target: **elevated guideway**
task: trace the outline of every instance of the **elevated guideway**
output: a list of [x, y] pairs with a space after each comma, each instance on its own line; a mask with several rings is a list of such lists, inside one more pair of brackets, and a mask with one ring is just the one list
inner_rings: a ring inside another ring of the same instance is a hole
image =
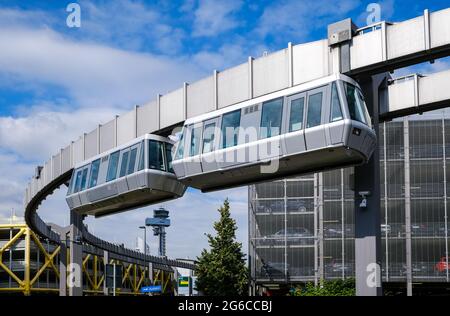
[[[163, 135], [169, 135], [174, 127], [181, 126], [186, 119], [194, 117], [244, 101], [288, 88], [336, 73], [343, 73], [358, 79], [402, 67], [450, 55], [450, 8], [431, 13], [426, 10], [423, 15], [400, 23], [381, 22], [374, 25], [358, 29], [349, 20], [330, 25], [328, 39], [296, 45], [289, 44], [287, 48], [256, 59], [249, 57], [246, 63], [223, 71], [214, 71], [212, 75], [192, 84], [184, 83], [182, 87], [165, 95], [157, 95], [156, 99], [142, 106], [135, 106], [133, 110], [110, 121], [83, 135], [56, 153], [44, 164], [36, 168], [36, 172], [25, 190], [24, 202], [25, 216], [28, 225], [44, 237], [51, 239], [58, 239], [49, 227], [40, 220], [36, 212], [42, 201], [57, 188], [68, 183], [73, 168], [77, 164], [148, 133]], [[418, 113], [444, 105], [448, 86], [448, 74], [443, 73], [424, 77], [416, 76], [414, 89], [408, 80], [394, 82], [389, 87], [389, 104], [380, 119], [388, 119], [404, 113]], [[82, 236], [87, 243], [98, 243], [94, 246], [115, 249], [107, 243], [103, 243], [86, 235]], [[413, 99], [409, 97], [402, 101], [402, 89], [415, 93]], [[429, 91], [444, 90], [438, 94]]]

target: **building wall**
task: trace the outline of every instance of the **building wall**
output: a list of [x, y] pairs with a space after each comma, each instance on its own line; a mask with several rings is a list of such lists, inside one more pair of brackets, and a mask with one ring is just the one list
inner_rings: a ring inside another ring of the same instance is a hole
[[[407, 270], [411, 269], [412, 277], [408, 282], [449, 282], [448, 270], [438, 268], [438, 263], [448, 252], [450, 230], [447, 219], [448, 196], [450, 192], [447, 183], [450, 173], [450, 116], [442, 111], [420, 116], [413, 116], [381, 124], [379, 138], [381, 166], [381, 192], [382, 272], [383, 280], [390, 282], [406, 282]], [[260, 284], [301, 282], [354, 276], [354, 193], [349, 186], [349, 177], [354, 168], [346, 168], [289, 179], [249, 186], [249, 247], [251, 274], [254, 282]], [[410, 233], [405, 227], [409, 216], [411, 225]], [[411, 183], [405, 187], [405, 180]]]

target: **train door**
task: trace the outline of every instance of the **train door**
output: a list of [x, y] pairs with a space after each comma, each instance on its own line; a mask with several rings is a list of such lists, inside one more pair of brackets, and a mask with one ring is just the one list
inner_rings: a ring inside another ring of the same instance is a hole
[[304, 129], [305, 123], [306, 101], [306, 93], [302, 93], [290, 96], [286, 99], [287, 108], [285, 112], [286, 114], [286, 129], [284, 144], [283, 154], [287, 155], [291, 155], [300, 153], [306, 150]]
[[184, 164], [185, 168], [186, 176], [190, 176], [202, 173], [201, 162], [201, 156], [200, 158], [201, 150], [201, 146], [203, 127], [203, 122], [199, 122], [189, 126], [187, 132], [187, 140], [188, 145], [187, 150], [189, 151], [185, 153]]
[[327, 123], [330, 142], [333, 145], [338, 144], [343, 142], [343, 137], [345, 124], [344, 119], [343, 110], [341, 105], [343, 100], [340, 100], [339, 95], [344, 95], [338, 93], [338, 87], [337, 82], [333, 82], [331, 86], [331, 99], [329, 103], [330, 107], [329, 124]]
[[305, 136], [306, 148], [308, 151], [323, 148], [327, 146], [326, 139], [326, 133], [325, 135], [326, 127], [325, 120], [322, 120], [324, 105], [326, 101], [326, 95], [327, 87], [321, 87], [307, 92], [307, 102], [306, 117]]
[[204, 172], [216, 171], [218, 169], [218, 165], [216, 153], [219, 143], [219, 138], [220, 132], [219, 128], [220, 118], [216, 116], [216, 118], [211, 119], [204, 122], [203, 133], [203, 139], [201, 153], [201, 167]]
[[267, 161], [278, 157], [281, 155], [282, 147], [281, 149], [282, 137], [281, 130], [282, 124], [283, 104], [284, 98], [278, 98], [273, 100], [267, 101], [262, 104], [262, 109], [259, 136], [260, 140], [258, 143], [258, 157], [260, 161]]
[[226, 169], [230, 167], [240, 163], [237, 156], [239, 135], [240, 131], [241, 113], [241, 109], [226, 113], [222, 115], [221, 123], [220, 138], [219, 144], [220, 148], [217, 153], [218, 163], [219, 169]]

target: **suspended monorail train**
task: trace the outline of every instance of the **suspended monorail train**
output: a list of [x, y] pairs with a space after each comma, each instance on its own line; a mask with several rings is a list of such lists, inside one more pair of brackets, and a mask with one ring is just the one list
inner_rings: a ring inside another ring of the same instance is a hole
[[173, 141], [157, 135], [146, 134], [120, 146], [98, 155], [75, 166], [67, 192], [66, 201], [71, 210], [75, 210], [80, 214], [100, 216], [123, 211], [180, 197], [184, 194], [186, 186], [178, 181], [172, 168], [172, 152]]
[[363, 95], [357, 83], [349, 77], [340, 74], [336, 74], [259, 97], [199, 116], [191, 118], [185, 121], [182, 133], [175, 149], [173, 168], [178, 179], [186, 185], [200, 189], [204, 192], [233, 187], [241, 185], [348, 166], [363, 164], [369, 160], [376, 144], [376, 135], [371, 126], [371, 120], [365, 104]]

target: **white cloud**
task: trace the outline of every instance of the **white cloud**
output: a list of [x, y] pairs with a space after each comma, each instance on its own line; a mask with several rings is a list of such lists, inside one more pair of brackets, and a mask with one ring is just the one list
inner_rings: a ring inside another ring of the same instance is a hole
[[18, 155], [25, 160], [41, 163], [45, 160], [49, 159], [51, 155], [56, 153], [61, 148], [69, 145], [72, 140], [76, 140], [84, 132], [88, 132], [94, 129], [98, 124], [107, 122], [113, 118], [115, 114], [119, 114], [120, 109], [108, 108], [82, 108], [69, 111], [66, 106], [65, 111], [57, 111], [49, 109], [35, 108], [37, 109], [29, 108], [28, 116], [16, 117], [0, 117], [0, 148], [6, 148]]
[[32, 29], [0, 29], [0, 41], [9, 44], [3, 46], [0, 52], [0, 73], [8, 74], [20, 79], [25, 82], [35, 82], [54, 85], [67, 90], [73, 104], [87, 106], [97, 105], [122, 106], [130, 107], [134, 104], [141, 104], [151, 99], [158, 93], [173, 89], [182, 85], [182, 81], [200, 77], [198, 70], [192, 63], [185, 63], [183, 59], [175, 59], [144, 53], [136, 53], [90, 43], [70, 41], [52, 30], [44, 29], [33, 30]]
[[254, 32], [264, 38], [270, 36], [276, 41], [279, 34], [283, 34], [283, 38], [302, 39], [306, 37], [311, 33], [315, 31], [318, 27], [322, 27], [339, 19], [344, 16], [359, 4], [356, 0], [331, 1], [325, 0], [307, 1], [288, 0], [284, 1], [278, 1], [271, 5], [265, 7], [264, 11], [258, 22], [258, 26]]
[[242, 6], [242, 1], [238, 0], [219, 1], [207, 0], [200, 0], [199, 5], [194, 14], [195, 16], [193, 31], [193, 36], [217, 36], [224, 32], [231, 30], [241, 25], [241, 21], [239, 21], [235, 14]]

